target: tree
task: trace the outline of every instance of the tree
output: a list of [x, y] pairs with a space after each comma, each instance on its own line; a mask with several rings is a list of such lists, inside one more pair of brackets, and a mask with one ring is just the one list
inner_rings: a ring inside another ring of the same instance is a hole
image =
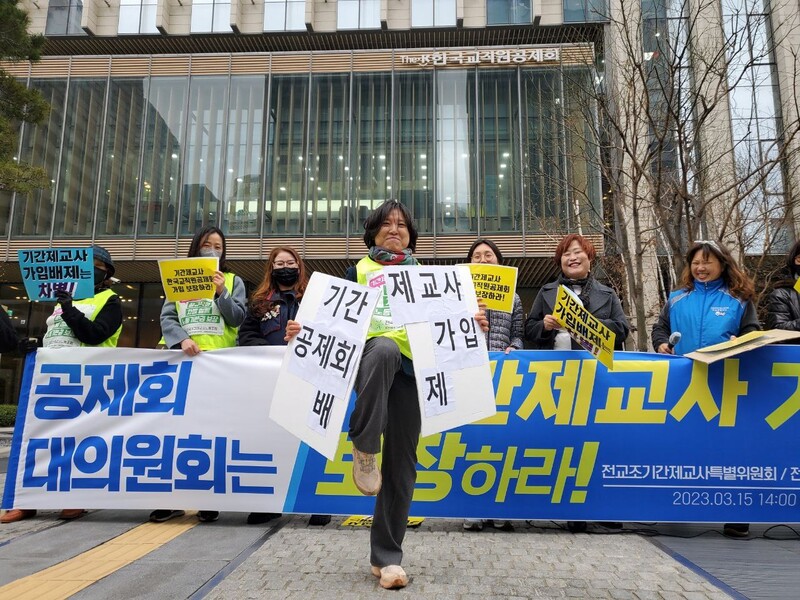
[[[634, 331], [634, 345], [641, 350], [649, 349], [648, 333], [665, 297], [680, 276], [687, 248], [696, 239], [722, 240], [739, 258], [753, 254], [761, 261], [794, 237], [795, 206], [789, 182], [796, 174], [800, 151], [798, 17], [786, 0], [657, 0], [649, 2], [609, 1], [601, 68], [594, 79], [579, 77], [565, 84], [567, 101], [580, 106], [586, 120], [596, 122], [594, 129], [578, 128], [569, 134], [586, 136], [582, 146], [598, 148], [596, 163], [604, 182], [604, 204], [612, 218], [603, 218], [608, 252], [619, 256], [624, 276], [621, 286]], [[587, 197], [582, 199], [575, 210], [597, 210]], [[774, 72], [779, 72], [779, 94], [773, 93]], [[579, 196], [584, 188], [572, 188], [572, 196]]]
[[[30, 89], [0, 68], [0, 191], [15, 191], [25, 193], [35, 189], [49, 187], [50, 179], [44, 169], [20, 163], [17, 156], [19, 122], [36, 123], [42, 121], [49, 111], [49, 106], [38, 91]], [[12, 0], [0, 0], [0, 60], [10, 62], [39, 60], [44, 42], [44, 37], [40, 35], [32, 35], [28, 34], [29, 16]]]

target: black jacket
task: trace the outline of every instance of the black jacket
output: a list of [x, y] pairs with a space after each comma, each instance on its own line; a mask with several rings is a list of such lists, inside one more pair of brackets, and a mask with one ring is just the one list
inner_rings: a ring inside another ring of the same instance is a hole
[[[116, 294], [112, 294], [93, 321], [86, 317], [80, 310], [70, 303], [66, 308], [62, 305], [62, 318], [72, 331], [80, 342], [94, 347], [104, 342], [115, 333], [122, 323], [123, 317], [120, 297]], [[94, 290], [98, 293], [103, 290]]]
[[19, 341], [10, 319], [4, 309], [0, 308], [0, 353], [5, 352], [11, 352], [17, 350]]
[[276, 291], [268, 298], [274, 308], [262, 316], [255, 315], [249, 305], [245, 319], [239, 329], [238, 346], [263, 346], [284, 345], [288, 344], [284, 340], [288, 320], [294, 320], [298, 311], [300, 303], [297, 299], [294, 291], [280, 292]]
[[[615, 350], [622, 350], [624, 341], [627, 337], [630, 329], [627, 319], [622, 309], [620, 301], [613, 289], [594, 280], [590, 290], [589, 301], [590, 313], [615, 333]], [[540, 290], [534, 301], [528, 317], [525, 323], [525, 338], [538, 349], [553, 349], [555, 341], [555, 330], [549, 331], [544, 329], [543, 320], [546, 315], [552, 314], [556, 300], [559, 283], [555, 281], [544, 285]], [[578, 343], [572, 340], [572, 348], [577, 350], [582, 349]]]
[[778, 287], [771, 292], [768, 298], [768, 313], [766, 319], [766, 323], [767, 329], [780, 329], [796, 331], [800, 331], [800, 294], [794, 290], [794, 281], [786, 281], [778, 284]]

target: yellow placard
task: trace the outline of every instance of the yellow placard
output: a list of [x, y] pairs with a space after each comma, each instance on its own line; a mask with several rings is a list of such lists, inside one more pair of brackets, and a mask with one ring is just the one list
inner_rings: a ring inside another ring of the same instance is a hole
[[160, 277], [167, 301], [172, 302], [214, 298], [215, 291], [212, 279], [214, 272], [218, 270], [219, 264], [219, 258], [194, 257], [196, 258], [173, 259], [159, 260]]
[[516, 288], [517, 276], [517, 268], [513, 267], [497, 265], [476, 263], [470, 263], [469, 266], [476, 295], [480, 299], [482, 299], [488, 309], [497, 310], [509, 313], [513, 311], [514, 296]]
[[757, 330], [731, 340], [697, 349], [696, 352], [707, 352], [705, 353], [716, 352], [731, 349], [747, 344], [753, 340], [760, 338], [767, 334], [767, 332], [762, 330]]
[[595, 357], [611, 371], [613, 368], [613, 360], [615, 337], [615, 333], [596, 318], [584, 307], [576, 295], [563, 285], [559, 285], [556, 302], [553, 311], [553, 315], [558, 322], [581, 346]]
[[[371, 527], [373, 520], [373, 516], [357, 515], [349, 517], [342, 521], [341, 526], [356, 527]], [[424, 517], [416, 517], [408, 516], [407, 526], [411, 528], [420, 526], [424, 521]]]

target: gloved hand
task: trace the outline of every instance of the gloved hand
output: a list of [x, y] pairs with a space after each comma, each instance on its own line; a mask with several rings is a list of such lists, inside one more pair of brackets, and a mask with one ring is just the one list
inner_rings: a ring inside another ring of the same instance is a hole
[[72, 306], [73, 299], [70, 293], [63, 290], [59, 290], [54, 293], [57, 302], [61, 305], [63, 309], [68, 308]]
[[39, 345], [37, 338], [24, 338], [20, 340], [18, 347], [20, 353], [24, 355], [37, 349]]

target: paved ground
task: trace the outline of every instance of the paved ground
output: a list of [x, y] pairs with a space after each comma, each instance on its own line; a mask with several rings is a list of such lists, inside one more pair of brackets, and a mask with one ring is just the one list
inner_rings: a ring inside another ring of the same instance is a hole
[[[572, 534], [554, 522], [516, 523], [513, 533], [488, 528], [482, 532], [464, 532], [460, 520], [430, 519], [407, 533], [404, 565], [411, 578], [410, 586], [398, 592], [383, 592], [368, 568], [368, 528], [343, 526], [340, 516], [324, 527], [309, 527], [307, 517], [290, 515], [261, 526], [246, 526], [244, 514], [224, 513], [217, 523], [199, 524], [193, 516], [170, 522], [173, 534], [163, 525], [147, 524], [147, 512], [101, 510], [69, 523], [56, 520], [57, 511], [41, 511], [35, 519], [0, 526], [0, 598], [75, 598], [80, 600], [190, 598], [235, 599], [364, 599], [392, 593], [412, 598], [465, 600], [483, 598], [583, 598], [685, 600], [736, 598], [796, 598], [800, 583], [800, 541], [795, 530], [754, 525], [752, 540], [728, 540], [719, 535], [719, 527], [680, 525], [627, 524], [621, 534], [594, 525], [588, 534]], [[87, 580], [80, 591], [65, 593], [46, 581], [20, 594], [19, 583], [42, 577], [55, 564], [63, 571], [70, 565]], [[113, 553], [97, 560], [97, 555], [117, 544], [133, 552], [137, 543], [140, 555], [126, 563]], [[765, 530], [768, 536], [784, 536], [785, 540], [764, 540]], [[676, 537], [652, 536], [658, 532]]]

